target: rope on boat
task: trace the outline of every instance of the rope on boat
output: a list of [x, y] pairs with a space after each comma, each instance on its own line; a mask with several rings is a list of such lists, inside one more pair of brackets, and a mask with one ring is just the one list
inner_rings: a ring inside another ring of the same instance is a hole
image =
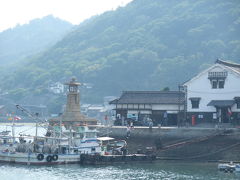
[[[21, 111], [25, 113], [29, 116], [32, 117], [36, 124], [41, 127], [47, 130], [49, 129], [45, 127], [45, 125], [47, 121], [45, 120], [40, 119], [39, 117], [35, 115], [34, 115], [26, 109], [20, 106], [21, 105], [16, 105], [16, 108], [21, 110]], [[23, 132], [25, 132], [31, 129], [35, 128], [37, 127], [32, 127], [28, 129], [21, 132], [19, 132], [19, 134]], [[62, 136], [69, 137], [63, 133], [61, 133]], [[56, 132], [59, 133], [59, 132], [53, 129], [52, 131], [56, 133]], [[50, 125], [49, 123], [48, 128]], [[40, 120], [40, 123], [39, 121]]]

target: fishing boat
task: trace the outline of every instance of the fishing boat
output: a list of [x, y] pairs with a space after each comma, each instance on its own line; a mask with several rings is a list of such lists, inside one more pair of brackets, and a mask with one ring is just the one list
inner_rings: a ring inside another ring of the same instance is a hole
[[80, 159], [80, 164], [99, 165], [106, 165], [116, 163], [126, 163], [147, 162], [152, 162], [156, 160], [156, 156], [152, 153], [148, 154], [136, 153], [138, 154], [128, 154], [127, 148], [127, 144], [125, 140], [115, 140], [114, 138], [110, 137], [100, 137], [96, 139], [98, 139], [100, 143], [101, 147], [101, 153], [89, 154], [81, 154]]
[[101, 149], [98, 139], [97, 141], [96, 130], [89, 130], [87, 126], [85, 127], [81, 128], [85, 130], [80, 133], [65, 131], [63, 131], [61, 138], [48, 134], [42, 137], [40, 136], [20, 136], [0, 135], [0, 162], [11, 163], [26, 164], [43, 165], [62, 164], [79, 163], [81, 154], [90, 154], [101, 153]]
[[[12, 131], [5, 131], [0, 133], [0, 162], [9, 163], [43, 165], [62, 164], [79, 163], [81, 154], [90, 154], [101, 153], [101, 148], [100, 143], [97, 139], [97, 132], [96, 128], [91, 127], [87, 126], [79, 126], [74, 129], [66, 129], [61, 123], [57, 125], [55, 124], [52, 126], [36, 117], [30, 113], [22, 107], [18, 105], [17, 107], [28, 114], [35, 119], [36, 123], [32, 128], [35, 128], [35, 135], [26, 135], [25, 131], [25, 135], [21, 132], [15, 136], [15, 124], [14, 119], [12, 125]], [[45, 136], [39, 136], [38, 133], [40, 127], [46, 130]]]
[[122, 140], [116, 140], [110, 137], [97, 137], [97, 129], [87, 126], [79, 126], [80, 131], [69, 130], [62, 128], [58, 130], [56, 126], [47, 130], [46, 136], [39, 136], [21, 135], [17, 136], [5, 135], [0, 135], [0, 162], [8, 163], [12, 163], [32, 165], [42, 165], [65, 164], [79, 163], [84, 164], [101, 164], [105, 164], [114, 162], [118, 162], [141, 161], [149, 160], [149, 156], [141, 154], [130, 154], [132, 155], [127, 154], [127, 146], [126, 141]]
[[218, 169], [219, 171], [228, 172], [240, 172], [240, 164], [236, 164], [232, 162], [228, 163], [222, 163], [218, 164]]

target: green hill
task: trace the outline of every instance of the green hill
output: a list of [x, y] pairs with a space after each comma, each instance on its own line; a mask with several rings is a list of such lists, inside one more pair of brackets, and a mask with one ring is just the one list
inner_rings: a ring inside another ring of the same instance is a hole
[[207, 67], [214, 62], [217, 58], [234, 61], [240, 63], [240, 5], [239, 0], [203, 0], [199, 1], [187, 0], [135, 0], [125, 7], [118, 8], [116, 11], [110, 11], [96, 17], [94, 17], [80, 25], [73, 31], [55, 45], [43, 53], [28, 59], [26, 63], [12, 74], [3, 80], [4, 87], [8, 89], [24, 88], [24, 92], [33, 89], [38, 91], [38, 95], [43, 95], [49, 82], [64, 81], [68, 79], [72, 76], [76, 76], [80, 82], [85, 82], [93, 84], [93, 88], [83, 93], [83, 102], [100, 102], [103, 96], [110, 95], [119, 95], [122, 90], [159, 90], [167, 86], [171, 89], [176, 89], [179, 83], [183, 83], [201, 70]]
[[11, 29], [8, 29], [0, 33], [0, 58], [1, 66], [6, 65], [13, 64], [17, 62], [22, 59], [26, 58], [27, 56], [32, 55], [43, 50], [45, 50], [53, 45], [63, 37], [67, 33], [72, 29], [73, 25], [68, 22], [61, 20], [50, 15], [40, 19], [35, 19], [31, 21], [27, 24], [17, 26]]

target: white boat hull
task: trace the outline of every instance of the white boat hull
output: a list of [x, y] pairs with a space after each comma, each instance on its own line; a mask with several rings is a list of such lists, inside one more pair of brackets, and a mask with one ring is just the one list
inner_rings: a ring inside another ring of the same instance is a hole
[[218, 168], [220, 171], [229, 172], [240, 172], [240, 164], [234, 164], [226, 163], [222, 163], [224, 164], [220, 164], [219, 163]]
[[50, 160], [52, 161], [47, 160], [47, 156], [53, 156], [49, 154], [44, 154], [44, 158], [41, 160], [37, 159], [38, 153], [16, 153], [4, 152], [0, 152], [0, 162], [9, 163], [26, 164], [31, 165], [29, 164], [36, 165], [43, 165], [62, 164], [68, 164], [79, 163], [80, 161], [80, 154], [58, 154], [57, 156], [57, 160]]

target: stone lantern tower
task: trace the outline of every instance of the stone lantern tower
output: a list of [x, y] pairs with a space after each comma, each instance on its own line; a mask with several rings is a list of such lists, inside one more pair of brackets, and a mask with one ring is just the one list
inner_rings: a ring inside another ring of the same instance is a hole
[[71, 78], [73, 79], [69, 82], [64, 84], [68, 86], [67, 102], [65, 112], [66, 117], [68, 113], [68, 115], [79, 114], [80, 112], [80, 96], [78, 86], [82, 85], [78, 82], [77, 83], [75, 78]]
[[81, 115], [80, 106], [80, 97], [79, 88], [77, 88], [81, 85], [80, 83], [76, 81], [76, 78], [72, 78], [70, 82], [64, 84], [68, 86], [67, 101], [66, 107], [65, 110], [61, 116], [57, 118], [53, 119], [50, 120], [50, 125], [52, 125], [62, 123], [65, 127], [67, 129], [75, 129], [74, 127], [82, 126], [87, 125], [95, 125], [97, 124], [97, 120], [96, 119], [85, 117], [82, 113]]

